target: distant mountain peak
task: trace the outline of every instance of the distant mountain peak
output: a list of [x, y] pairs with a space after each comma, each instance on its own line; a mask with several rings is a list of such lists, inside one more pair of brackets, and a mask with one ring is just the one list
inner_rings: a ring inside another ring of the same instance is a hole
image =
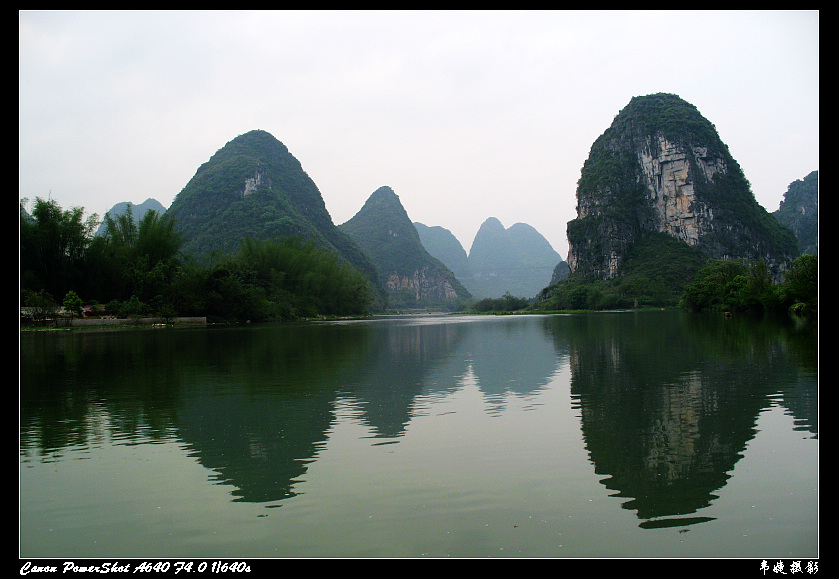
[[398, 196], [390, 186], [381, 186], [372, 193], [367, 201], [380, 199], [384, 199], [399, 200]]
[[[551, 283], [555, 266], [562, 262], [562, 258], [536, 229], [526, 223], [517, 223], [506, 229], [500, 219], [490, 216], [480, 226], [467, 257], [463, 262], [450, 250], [439, 249], [438, 257], [445, 255], [449, 261], [443, 261], [454, 271], [458, 271], [458, 277], [475, 297], [500, 297], [507, 293], [520, 297], [530, 298], [535, 296]], [[424, 234], [438, 244], [442, 241], [431, 237], [430, 231]]]
[[[142, 204], [135, 204], [129, 201], [120, 202], [116, 204], [105, 213], [112, 219], [113, 219], [127, 212], [129, 206], [131, 207], [132, 215], [137, 224], [148, 211], [156, 211], [159, 215], [163, 215], [166, 211], [165, 207], [158, 201], [152, 198], [148, 198]], [[104, 214], [103, 221], [94, 235], [103, 235], [105, 230]]]
[[501, 229], [503, 231], [504, 227], [501, 221], [496, 217], [490, 216], [482, 223], [481, 228], [484, 228], [492, 230]]

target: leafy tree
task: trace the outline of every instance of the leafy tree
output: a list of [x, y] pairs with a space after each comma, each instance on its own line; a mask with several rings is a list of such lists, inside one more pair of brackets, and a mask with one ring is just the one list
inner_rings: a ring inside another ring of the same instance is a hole
[[155, 313], [167, 320], [178, 314], [205, 316], [211, 319], [232, 321], [296, 319], [302, 317], [364, 315], [377, 292], [368, 277], [335, 252], [299, 238], [282, 238], [258, 241], [246, 239], [234, 256], [216, 255], [212, 265], [204, 266], [181, 254], [182, 240], [171, 215], [148, 211], [138, 223], [134, 219], [131, 207], [117, 217], [106, 216], [102, 235], [91, 238], [96, 218], [83, 222], [80, 207], [65, 212], [54, 202], [37, 199], [31, 218], [21, 202], [21, 304], [27, 307], [25, 314], [36, 321], [43, 320], [58, 308], [53, 295], [65, 295], [64, 306], [75, 314], [81, 311], [82, 303], [75, 288], [84, 288], [84, 292], [106, 303], [105, 313], [123, 318]]
[[134, 218], [130, 204], [124, 213], [113, 218], [109, 215], [104, 216], [105, 229], [101, 244], [95, 247], [99, 271], [107, 286], [101, 291], [112, 291], [114, 298], [123, 300], [132, 295], [145, 302], [168, 302], [164, 297], [180, 262], [178, 256], [183, 240], [175, 229], [173, 219], [166, 215], [161, 216], [155, 211], [148, 211], [137, 224]]
[[55, 315], [59, 309], [58, 305], [52, 296], [45, 290], [34, 291], [24, 288], [21, 292], [21, 305], [27, 308], [28, 314], [34, 323], [44, 323], [47, 318]]
[[175, 308], [183, 315], [206, 315], [209, 319], [221, 321], [257, 321], [297, 319], [303, 317], [365, 315], [373, 294], [368, 278], [336, 254], [299, 238], [282, 238], [267, 240], [257, 240], [246, 238], [241, 244], [239, 252], [232, 256], [218, 256], [215, 264], [207, 269], [190, 260], [178, 269], [169, 287], [169, 295]]
[[707, 260], [699, 250], [661, 232], [651, 232], [641, 236], [628, 247], [619, 275], [609, 280], [600, 279], [577, 272], [552, 287], [545, 288], [537, 299], [536, 308], [551, 310], [573, 310], [586, 309], [590, 310], [621, 309], [652, 306], [663, 307], [676, 307], [684, 290]]
[[121, 305], [119, 312], [119, 317], [124, 318], [134, 318], [142, 316], [149, 312], [148, 306], [139, 300], [139, 299], [136, 295], [132, 295], [129, 300], [128, 300]]
[[365, 313], [372, 297], [372, 289], [367, 277], [334, 253], [298, 238], [283, 238], [268, 240], [253, 240], [248, 238], [243, 241], [240, 251], [233, 261], [240, 272], [248, 272], [247, 277], [251, 283], [263, 288], [266, 298], [286, 312], [289, 307], [304, 316], [325, 315], [359, 315]]
[[818, 257], [810, 254], [803, 254], [792, 262], [780, 290], [781, 298], [784, 304], [789, 304], [790, 309], [795, 313], [803, 315], [815, 316], [817, 312], [818, 292]]
[[727, 260], [711, 259], [697, 274], [694, 280], [686, 287], [681, 300], [682, 306], [689, 310], [696, 311], [711, 309], [730, 309], [739, 302], [737, 295], [746, 284], [748, 269], [745, 263], [741, 260]]
[[681, 301], [682, 306], [693, 311], [712, 310], [739, 311], [780, 312], [791, 308], [797, 313], [807, 315], [816, 314], [818, 283], [817, 276], [817, 256], [803, 255], [791, 262], [784, 283], [774, 283], [767, 265], [761, 260], [749, 264], [740, 260], [710, 260], [700, 271], [692, 283], [686, 288]]
[[103, 221], [105, 228], [104, 237], [111, 243], [114, 248], [124, 249], [128, 251], [136, 244], [138, 233], [138, 228], [134, 218], [132, 206], [129, 204], [123, 213], [114, 217], [109, 214], [106, 214]]
[[529, 300], [525, 298], [511, 295], [510, 292], [506, 292], [501, 298], [485, 298], [478, 301], [473, 305], [473, 310], [479, 312], [510, 312], [524, 310], [529, 306]]
[[63, 302], [63, 307], [65, 311], [70, 313], [71, 317], [77, 316], [81, 316], [83, 303], [80, 297], [72, 290], [65, 295]]
[[136, 256], [143, 256], [147, 258], [152, 266], [161, 263], [173, 264], [183, 244], [183, 240], [180, 233], [175, 230], [175, 223], [172, 217], [166, 214], [161, 215], [156, 211], [151, 210], [146, 212], [140, 221], [137, 230], [137, 238], [134, 250]]
[[781, 301], [777, 285], [773, 283], [772, 276], [770, 271], [765, 261], [759, 260], [752, 263], [750, 267], [750, 271], [745, 290], [740, 305], [743, 309], [762, 310], [768, 312], [781, 310]]
[[74, 287], [84, 287], [86, 282], [85, 259], [86, 251], [97, 225], [97, 215], [92, 215], [87, 219], [83, 219], [83, 209], [78, 207], [63, 211], [56, 201], [36, 198], [31, 215], [27, 215], [25, 208], [26, 200], [22, 200], [20, 208], [20, 258], [21, 280], [23, 288], [35, 291], [46, 290], [51, 296], [61, 296]]

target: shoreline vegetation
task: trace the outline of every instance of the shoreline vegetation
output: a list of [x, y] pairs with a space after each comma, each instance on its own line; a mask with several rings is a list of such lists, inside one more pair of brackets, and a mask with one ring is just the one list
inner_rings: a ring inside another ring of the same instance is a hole
[[50, 320], [42, 324], [20, 324], [20, 332], [42, 331], [101, 329], [140, 328], [181, 327], [196, 327], [214, 325], [207, 322], [206, 317], [180, 317], [167, 320], [159, 317], [146, 317], [142, 318], [102, 318], [60, 319]]
[[[530, 316], [629, 313], [664, 311], [685, 311], [685, 313], [714, 313], [728, 318], [733, 317], [734, 313], [726, 311], [691, 312], [679, 307], [664, 307], [646, 306], [646, 307], [600, 310], [585, 309], [573, 310], [550, 310], [528, 309], [512, 311], [484, 311], [466, 310], [462, 311], [418, 310], [390, 312], [358, 316], [320, 316], [296, 319], [255, 322], [248, 321], [236, 322], [224, 321], [216, 322], [208, 321], [206, 317], [186, 317], [167, 320], [153, 317], [131, 318], [70, 319], [54, 320], [42, 325], [20, 324], [20, 332], [125, 329], [174, 328], [243, 325], [254, 323], [294, 323], [367, 320], [378, 318], [395, 318], [415, 316]], [[817, 317], [799, 315], [796, 311], [790, 311], [788, 315], [792, 319], [811, 320], [817, 323]], [[755, 312], [743, 312], [743, 314], [754, 316]], [[763, 315], [777, 316], [777, 312]]]
[[[113, 220], [106, 216], [104, 235], [93, 235], [98, 222], [94, 215], [85, 223], [81, 207], [64, 212], [53, 200], [36, 199], [31, 215], [21, 202], [20, 327], [168, 326], [174, 323], [233, 324], [267, 322], [368, 318], [374, 315], [418, 313], [419, 309], [402, 310], [382, 299], [370, 279], [338, 256], [300, 238], [244, 239], [236, 255], [216, 255], [211, 262], [200, 264], [181, 252], [183, 242], [170, 216], [149, 211], [136, 223], [130, 210]], [[439, 305], [441, 313], [510, 315], [677, 308], [693, 312], [763, 313], [818, 319], [818, 256], [803, 254], [788, 264], [782, 280], [776, 279], [765, 263], [734, 259], [705, 259], [693, 254], [689, 261], [681, 250], [671, 251], [677, 242], [659, 234], [643, 240], [647, 251], [627, 262], [624, 275], [607, 281], [573, 276], [547, 287], [532, 299], [506, 294], [469, 303]], [[428, 306], [426, 314], [438, 306]]]

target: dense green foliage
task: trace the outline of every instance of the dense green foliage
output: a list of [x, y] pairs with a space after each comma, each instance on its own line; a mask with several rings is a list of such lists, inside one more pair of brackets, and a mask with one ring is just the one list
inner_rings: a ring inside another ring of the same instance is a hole
[[[318, 222], [326, 211], [319, 193], [298, 162], [281, 143], [264, 131], [251, 131], [229, 142], [200, 167], [194, 176], [175, 199], [169, 211], [175, 216], [185, 237], [184, 252], [200, 259], [218, 250], [229, 255], [237, 250], [240, 241], [246, 234], [256, 238], [293, 235], [318, 236]], [[304, 199], [312, 208], [310, 215], [304, 216], [300, 208], [293, 202], [297, 199]], [[245, 187], [249, 179], [253, 188], [246, 196]]]
[[144, 302], [159, 304], [172, 281], [180, 261], [179, 254], [183, 238], [176, 232], [172, 218], [154, 211], [147, 211], [138, 224], [133, 217], [133, 211], [130, 206], [124, 213], [114, 218], [106, 215], [104, 222], [104, 234], [93, 239], [89, 251], [89, 262], [96, 272], [96, 284], [87, 289], [97, 295], [105, 295], [118, 300], [128, 300], [132, 295]]
[[484, 298], [474, 303], [471, 309], [476, 312], [513, 312], [525, 310], [529, 307], [530, 302], [527, 298], [513, 296], [507, 291], [501, 298]]
[[372, 289], [367, 277], [336, 254], [299, 238], [281, 238], [269, 240], [246, 240], [235, 255], [219, 255], [212, 265], [201, 265], [181, 254], [182, 239], [171, 216], [149, 211], [136, 223], [130, 209], [113, 219], [106, 216], [103, 236], [93, 236], [95, 216], [83, 223], [81, 208], [63, 212], [55, 202], [36, 199], [31, 218], [21, 204], [21, 305], [31, 309], [33, 319], [42, 320], [57, 310], [59, 304], [78, 315], [82, 303], [105, 304], [105, 313], [119, 317], [154, 315], [169, 319], [175, 316], [205, 316], [212, 321], [281, 320], [318, 316], [364, 315], [372, 298]]
[[[672, 297], [679, 294], [706, 260], [700, 250], [661, 232], [655, 232], [647, 234], [631, 245], [628, 249], [622, 271], [620, 283], [626, 288], [628, 294], [659, 296], [668, 295]], [[662, 303], [660, 297], [650, 302]], [[664, 291], [669, 291], [669, 294], [663, 294]]]
[[783, 283], [780, 288], [780, 297], [783, 304], [790, 304], [790, 310], [794, 313], [813, 317], [817, 316], [819, 283], [818, 279], [818, 257], [810, 254], [804, 254], [792, 262]]
[[676, 307], [684, 289], [706, 260], [699, 251], [663, 233], [649, 233], [631, 245], [627, 253], [621, 275], [610, 280], [586, 279], [579, 276], [573, 276], [543, 290], [538, 299], [536, 308], [549, 310], [596, 310], [652, 306]]
[[97, 215], [92, 215], [87, 220], [83, 219], [83, 208], [74, 208], [64, 211], [56, 202], [37, 199], [30, 214], [26, 213], [25, 200], [20, 204], [20, 280], [23, 288], [63, 299], [67, 291], [73, 288], [82, 288], [90, 278], [85, 256], [97, 224]]
[[649, 235], [632, 245], [628, 253], [622, 275], [609, 280], [587, 279], [573, 276], [543, 290], [533, 307], [542, 310], [599, 310], [644, 307], [679, 307], [693, 311], [712, 311], [777, 313], [791, 311], [801, 315], [814, 316], [817, 312], [818, 288], [818, 265], [816, 256], [804, 255], [791, 262], [782, 283], [775, 283], [766, 264], [760, 261], [706, 259], [699, 251], [660, 233]]
[[401, 275], [411, 275], [416, 271], [424, 268], [434, 261], [423, 247], [418, 233], [397, 196], [390, 187], [381, 187], [372, 194], [358, 213], [345, 223], [340, 225], [339, 229], [347, 234], [359, 244], [375, 265], [380, 274], [388, 275], [391, 271]]
[[645, 96], [633, 97], [619, 115], [623, 123], [638, 123], [644, 133], [652, 135], [658, 133], [671, 141], [684, 141], [704, 144], [713, 148], [712, 154], [718, 154], [726, 148], [720, 139], [714, 125], [703, 116], [696, 107], [673, 94], [659, 93]]
[[263, 294], [270, 306], [265, 312], [272, 318], [289, 319], [300, 317], [353, 315], [365, 314], [371, 298], [371, 291], [367, 278], [359, 271], [333, 253], [325, 252], [312, 242], [306, 242], [298, 238], [283, 238], [275, 240], [259, 241], [244, 240], [240, 251], [230, 262], [230, 269], [238, 272]]
[[[818, 264], [816, 256], [804, 254], [791, 263], [782, 282], [774, 282], [764, 261], [726, 260], [709, 259], [703, 262], [682, 262], [679, 267], [669, 267], [655, 275], [656, 267], [643, 266], [640, 260], [633, 267], [634, 273], [611, 280], [585, 280], [573, 277], [545, 289], [532, 308], [542, 310], [601, 310], [646, 307], [678, 307], [696, 312], [704, 311], [775, 313], [788, 313], [815, 318], [818, 308]], [[683, 279], [680, 284], [675, 278]], [[684, 271], [678, 271], [685, 264]]]
[[366, 276], [335, 255], [299, 238], [280, 238], [273, 240], [254, 240], [247, 238], [241, 245], [239, 252], [233, 256], [226, 256], [210, 267], [204, 267], [191, 263], [182, 268], [171, 289], [173, 307], [183, 316], [206, 316], [213, 321], [273, 321], [298, 319], [308, 317], [365, 315], [371, 298], [371, 290]]
[[766, 266], [762, 261], [748, 263], [742, 260], [710, 260], [697, 274], [693, 282], [686, 287], [681, 302], [682, 307], [694, 311], [724, 311], [731, 312], [744, 311], [777, 312], [791, 311], [800, 315], [814, 316], [817, 312], [818, 288], [818, 265], [816, 256], [803, 255], [792, 262], [782, 283], [773, 283]]

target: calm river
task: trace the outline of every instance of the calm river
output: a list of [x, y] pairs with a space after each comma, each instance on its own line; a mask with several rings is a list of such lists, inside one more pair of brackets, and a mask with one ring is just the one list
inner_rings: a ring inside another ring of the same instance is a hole
[[357, 321], [194, 328], [23, 332], [20, 336], [20, 558], [532, 557], [617, 558], [818, 558], [818, 343], [816, 329], [784, 321], [654, 311], [542, 316], [410, 316]]

